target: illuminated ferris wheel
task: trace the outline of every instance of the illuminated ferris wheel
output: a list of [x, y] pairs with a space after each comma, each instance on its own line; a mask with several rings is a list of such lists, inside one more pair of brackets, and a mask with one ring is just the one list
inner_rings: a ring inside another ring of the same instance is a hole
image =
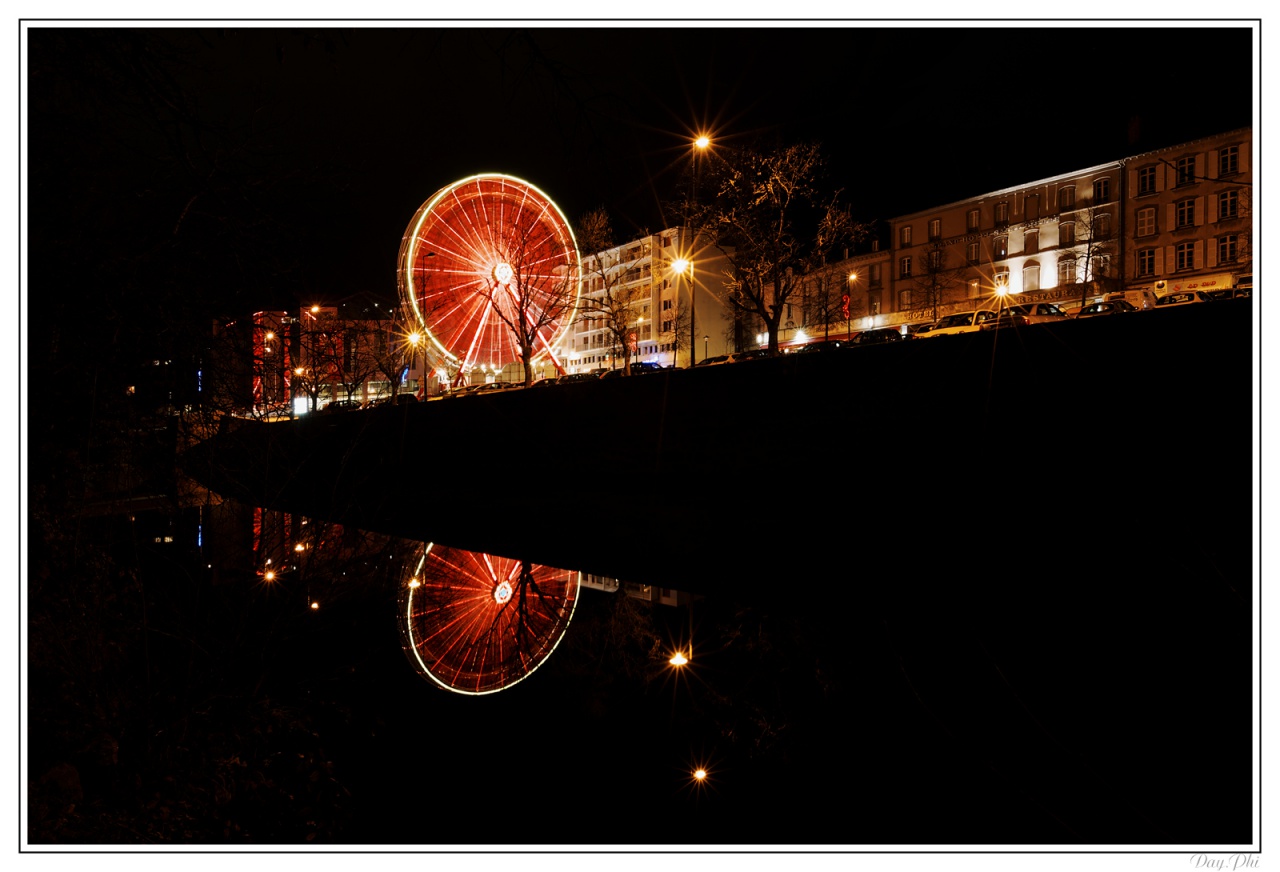
[[399, 621], [406, 654], [419, 673], [447, 690], [474, 695], [492, 693], [513, 686], [540, 666], [558, 645], [572, 616], [578, 593], [578, 573], [439, 545], [425, 544], [420, 554], [407, 565], [399, 596]]
[[522, 339], [532, 347], [534, 362], [550, 358], [559, 369], [556, 347], [571, 321], [580, 290], [581, 264], [571, 227], [556, 205], [540, 189], [516, 177], [498, 174], [472, 176], [442, 188], [419, 208], [405, 232], [399, 252], [398, 281], [401, 304], [426, 334], [439, 363], [460, 374], [482, 364], [497, 368], [522, 360]]

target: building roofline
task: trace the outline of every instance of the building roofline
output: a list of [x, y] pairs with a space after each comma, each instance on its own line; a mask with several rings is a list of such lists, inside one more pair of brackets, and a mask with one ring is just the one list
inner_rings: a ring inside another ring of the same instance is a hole
[[1241, 133], [1252, 135], [1252, 125], [1212, 134], [1189, 141], [1174, 144], [1125, 157], [1120, 159], [1121, 164], [1170, 151], [1180, 149], [1210, 140]]
[[980, 194], [945, 204], [894, 217], [889, 221], [894, 222], [923, 216], [976, 201], [1012, 193], [1017, 191], [1071, 178], [1081, 175], [1112, 168], [1119, 169], [1122, 165], [1122, 160], [1112, 160], [1099, 165], [1078, 169]]

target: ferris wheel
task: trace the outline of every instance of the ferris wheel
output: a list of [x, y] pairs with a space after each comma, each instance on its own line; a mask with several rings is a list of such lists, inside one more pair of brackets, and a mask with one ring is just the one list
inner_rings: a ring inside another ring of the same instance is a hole
[[419, 673], [447, 690], [470, 695], [488, 694], [513, 686], [539, 667], [558, 645], [572, 616], [578, 593], [578, 573], [439, 545], [425, 544], [419, 554], [407, 564], [399, 596], [399, 621], [406, 655]]
[[549, 359], [560, 369], [556, 348], [572, 319], [580, 291], [581, 264], [574, 236], [567, 220], [553, 201], [534, 185], [510, 175], [484, 174], [463, 179], [441, 189], [421, 206], [408, 225], [399, 251], [398, 282], [401, 304], [426, 335], [439, 364], [457, 372], [457, 379], [474, 367], [497, 368], [523, 360], [522, 343], [531, 346], [533, 362]]

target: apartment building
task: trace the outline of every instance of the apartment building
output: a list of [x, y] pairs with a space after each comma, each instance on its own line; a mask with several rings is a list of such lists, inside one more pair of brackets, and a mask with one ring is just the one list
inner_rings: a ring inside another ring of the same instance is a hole
[[[582, 299], [560, 353], [567, 373], [621, 367], [624, 357], [611, 308], [620, 306], [627, 312], [625, 333], [631, 360], [683, 366], [699, 359], [728, 352], [723, 256], [715, 250], [698, 250], [691, 244], [686, 228], [671, 228], [583, 257]], [[606, 294], [614, 301], [612, 307], [606, 302]]]
[[1124, 255], [1124, 279], [1127, 287], [1149, 287], [1159, 295], [1185, 289], [1219, 289], [1232, 287], [1241, 275], [1252, 275], [1252, 129], [1245, 128], [1128, 158], [1124, 161], [1127, 195], [1125, 200], [1126, 248]]

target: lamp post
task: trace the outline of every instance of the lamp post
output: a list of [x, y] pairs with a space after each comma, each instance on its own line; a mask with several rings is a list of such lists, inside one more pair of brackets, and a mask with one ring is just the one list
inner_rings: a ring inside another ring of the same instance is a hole
[[[695, 365], [696, 345], [696, 286], [694, 280], [694, 266], [692, 260], [688, 260], [690, 297], [690, 369]], [[693, 142], [694, 149], [693, 156], [694, 165], [693, 172], [692, 205], [696, 207], [698, 200], [698, 186], [700, 163], [700, 152], [704, 151], [710, 146], [710, 138], [704, 134], [700, 134]], [[694, 249], [695, 236], [690, 218], [686, 216], [688, 235], [686, 242], [686, 248], [691, 254]]]
[[709, 357], [709, 335], [704, 335], [704, 360]]
[[851, 313], [854, 288], [854, 284], [857, 278], [857, 272], [850, 272], [848, 276], [848, 290], [843, 301], [843, 314], [845, 315], [847, 324], [847, 340], [851, 338]]
[[691, 259], [680, 258], [672, 263], [672, 269], [681, 275], [687, 274], [690, 296], [690, 369], [695, 365], [696, 347], [696, 329], [694, 321], [694, 296], [696, 292], [694, 281], [694, 263]]

